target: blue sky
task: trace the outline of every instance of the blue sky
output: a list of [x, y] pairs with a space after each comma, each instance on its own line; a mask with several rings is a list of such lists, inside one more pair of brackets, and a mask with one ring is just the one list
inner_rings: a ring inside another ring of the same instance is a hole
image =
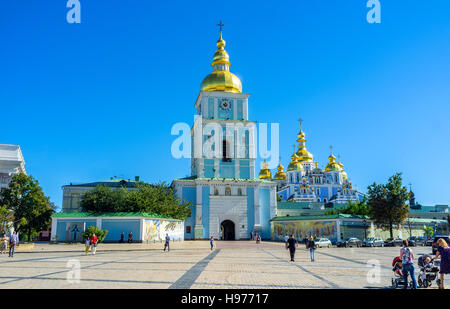
[[137, 174], [146, 182], [169, 181], [190, 174], [190, 160], [171, 158], [170, 147], [174, 139], [169, 132], [176, 121], [192, 124], [195, 104], [202, 80], [211, 70], [210, 65], [218, 36], [217, 24], [221, 19], [226, 25], [223, 33], [232, 65], [230, 70], [241, 78], [244, 92], [251, 93], [249, 104], [250, 118], [259, 122], [280, 123], [280, 151], [284, 167], [288, 165], [298, 130], [298, 117], [304, 119], [303, 128], [307, 137], [307, 146], [322, 167], [326, 164], [330, 145], [341, 158], [348, 175], [359, 190], [365, 192], [368, 184], [384, 182], [395, 172], [402, 172], [405, 184], [411, 183], [417, 199], [422, 204], [449, 204], [450, 146], [450, 86], [450, 2], [446, 0], [424, 1], [381, 0], [381, 24], [368, 24], [366, 0], [206, 1], [154, 1], [81, 0], [81, 24], [68, 24], [66, 20], [66, 0], [46, 1], [0, 0], [0, 9], [0, 143], [20, 144], [25, 158], [27, 172], [39, 180], [46, 194], [60, 207], [62, 203], [62, 186], [71, 182], [88, 182], [118, 176], [131, 179]]

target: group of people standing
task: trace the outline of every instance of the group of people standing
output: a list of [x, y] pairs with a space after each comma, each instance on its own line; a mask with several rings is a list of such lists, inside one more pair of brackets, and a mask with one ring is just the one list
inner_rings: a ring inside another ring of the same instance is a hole
[[250, 232], [250, 240], [256, 240], [256, 244], [262, 243], [261, 242], [261, 235], [255, 232], [256, 233]]
[[3, 234], [1, 241], [1, 254], [6, 254], [6, 250], [8, 249], [8, 244], [9, 246], [9, 257], [14, 257], [15, 249], [15, 248], [19, 243], [19, 239], [18, 235], [16, 231], [14, 231], [9, 238], [6, 234]]
[[[285, 238], [285, 244], [286, 250], [290, 250], [290, 255], [291, 261], [293, 261], [294, 262], [296, 247], [298, 247], [298, 241], [295, 239], [293, 234], [289, 235], [291, 236], [286, 235]], [[311, 235], [310, 238], [305, 240], [306, 249], [309, 249], [310, 253], [311, 262], [315, 262], [315, 257], [314, 253], [315, 249], [315, 244], [314, 239]]]
[[[132, 243], [133, 241], [133, 235], [131, 231], [128, 235], [128, 243]], [[122, 232], [121, 235], [119, 242], [120, 243], [124, 243], [124, 232]]]

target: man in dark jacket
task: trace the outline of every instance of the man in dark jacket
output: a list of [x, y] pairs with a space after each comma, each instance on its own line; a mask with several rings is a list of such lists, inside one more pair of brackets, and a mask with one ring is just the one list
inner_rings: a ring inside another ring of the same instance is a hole
[[286, 243], [286, 249], [289, 249], [290, 253], [291, 261], [295, 262], [294, 261], [294, 257], [295, 255], [296, 245], [298, 248], [298, 243], [296, 239], [292, 236], [294, 236], [292, 233]]
[[310, 255], [312, 263], [315, 259], [314, 252], [315, 248], [315, 244], [313, 236], [310, 236], [310, 240], [308, 242], [308, 247], [310, 251]]

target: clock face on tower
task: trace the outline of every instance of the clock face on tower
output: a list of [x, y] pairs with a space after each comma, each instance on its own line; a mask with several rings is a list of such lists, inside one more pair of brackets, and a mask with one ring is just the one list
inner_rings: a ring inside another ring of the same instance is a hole
[[221, 100], [220, 104], [220, 108], [223, 110], [230, 110], [231, 108], [231, 101], [229, 99], [225, 99], [225, 98]]

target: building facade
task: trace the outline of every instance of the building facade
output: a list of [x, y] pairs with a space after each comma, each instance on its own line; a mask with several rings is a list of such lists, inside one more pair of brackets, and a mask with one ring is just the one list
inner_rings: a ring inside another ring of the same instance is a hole
[[8, 187], [9, 183], [14, 175], [21, 173], [26, 173], [25, 166], [25, 162], [19, 145], [0, 144], [0, 190]]
[[82, 212], [81, 204], [81, 200], [84, 194], [98, 186], [103, 186], [108, 187], [114, 189], [118, 189], [125, 188], [128, 190], [133, 190], [137, 188], [137, 183], [139, 182], [139, 178], [140, 177], [136, 176], [134, 181], [130, 180], [113, 178], [109, 180], [107, 180], [89, 183], [75, 184], [70, 184], [62, 187], [63, 193], [63, 199], [62, 212]]
[[261, 180], [255, 177], [255, 121], [249, 120], [249, 93], [243, 93], [241, 81], [229, 70], [230, 64], [228, 54], [225, 49], [225, 44], [221, 31], [212, 63], [213, 72], [202, 81], [200, 93], [195, 104], [196, 118], [191, 131], [192, 144], [191, 177], [174, 180], [172, 185], [179, 198], [191, 201], [192, 205], [191, 210], [192, 214], [185, 222], [185, 239], [204, 239], [213, 236], [220, 240], [249, 239], [250, 232], [259, 234], [267, 239], [271, 237], [269, 220], [276, 215], [276, 183], [270, 180]]
[[[283, 201], [308, 202], [328, 203], [330, 202], [340, 204], [350, 201], [355, 202], [362, 200], [364, 195], [356, 190], [352, 184], [343, 168], [343, 164], [340, 161], [336, 162], [336, 158], [331, 151], [329, 158], [329, 161], [323, 170], [318, 167], [318, 162], [315, 162], [312, 154], [307, 150], [305, 134], [300, 125], [300, 130], [297, 141], [298, 145], [297, 151], [295, 148], [286, 172], [280, 162], [273, 180], [277, 182], [277, 197]], [[260, 179], [272, 180], [272, 173], [264, 162], [259, 174]]]

